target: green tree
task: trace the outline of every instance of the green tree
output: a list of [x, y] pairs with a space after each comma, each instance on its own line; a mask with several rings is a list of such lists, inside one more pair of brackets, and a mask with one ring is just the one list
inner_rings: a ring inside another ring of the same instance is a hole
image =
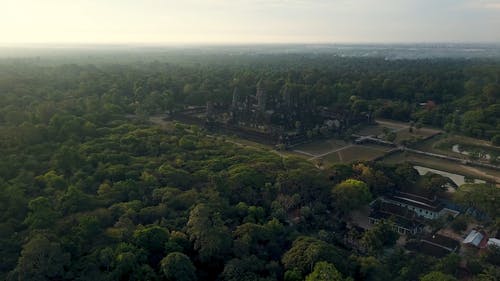
[[492, 144], [496, 146], [500, 146], [500, 134], [493, 136], [491, 140]]
[[364, 233], [361, 239], [362, 244], [368, 252], [372, 254], [376, 254], [380, 252], [384, 247], [393, 246], [396, 242], [399, 237], [399, 234], [393, 230], [391, 222], [386, 221], [382, 221], [377, 224], [373, 227]]
[[52, 191], [53, 190], [58, 190], [58, 191], [62, 190], [66, 187], [66, 183], [63, 176], [58, 175], [54, 170], [51, 170], [46, 173], [35, 178], [37, 182], [39, 182], [42, 187], [47, 188]]
[[467, 228], [468, 222], [467, 218], [463, 215], [456, 217], [452, 222], [450, 226], [455, 232], [459, 233], [466, 230]]
[[166, 185], [177, 187], [181, 187], [186, 188], [192, 183], [191, 178], [192, 178], [190, 174], [184, 170], [175, 168], [168, 164], [163, 164], [165, 165], [160, 166], [158, 170], [160, 174], [160, 182]]
[[[112, 264], [111, 279], [114, 280], [141, 280], [141, 278], [138, 278], [137, 274], [141, 273], [141, 268], [144, 269], [143, 266], [147, 260], [147, 254], [144, 250], [133, 245], [128, 243], [119, 243], [115, 248], [114, 253], [107, 252], [101, 253], [103, 260], [110, 259]], [[110, 254], [113, 256], [106, 256], [106, 254]]]
[[396, 139], [397, 138], [397, 134], [394, 132], [388, 132], [385, 136], [385, 140], [389, 141], [390, 142], [394, 142]]
[[53, 202], [49, 199], [45, 197], [37, 197], [29, 202], [28, 206], [30, 211], [24, 222], [32, 228], [46, 228], [51, 227], [59, 216], [58, 212], [55, 211]]
[[499, 266], [500, 268], [500, 247], [495, 245], [490, 245], [487, 249], [482, 258], [485, 261], [495, 266]]
[[358, 180], [352, 179], [348, 179], [335, 186], [332, 190], [332, 195], [335, 207], [339, 209], [342, 212], [346, 213], [350, 211], [354, 210], [366, 204], [370, 201], [372, 197], [368, 187], [364, 182]]
[[430, 194], [435, 195], [445, 192], [447, 190], [447, 186], [450, 185], [456, 187], [456, 185], [450, 178], [437, 174], [429, 172], [421, 178], [422, 187], [430, 193]]
[[231, 243], [231, 238], [229, 234], [229, 231], [221, 219], [218, 213], [214, 212], [206, 204], [198, 204], [191, 210], [187, 224], [187, 232], [190, 236], [190, 240], [194, 243], [194, 248], [198, 251], [201, 262], [214, 262], [221, 259], [230, 251]]
[[148, 226], [135, 230], [133, 236], [136, 244], [140, 247], [152, 252], [158, 252], [163, 250], [164, 244], [169, 240], [169, 234], [168, 230], [162, 227], [155, 225], [151, 225], [153, 226]]
[[378, 281], [389, 280], [390, 278], [383, 264], [376, 258], [372, 256], [366, 257], [359, 257], [357, 260], [359, 264], [359, 272], [363, 279], [369, 281]]
[[482, 272], [476, 276], [473, 280], [476, 281], [495, 281], [500, 280], [500, 267], [496, 266], [489, 266]]
[[500, 189], [492, 185], [486, 184], [464, 184], [458, 188], [457, 192], [454, 193], [454, 200], [459, 203], [468, 206], [474, 207], [487, 213], [490, 217], [495, 218], [500, 217], [500, 200], [497, 199], [500, 198]]
[[295, 269], [287, 270], [284, 275], [284, 280], [287, 281], [303, 281], [302, 274], [299, 269], [293, 268]]
[[241, 258], [243, 259], [233, 259], [227, 262], [221, 275], [223, 281], [255, 281], [276, 280], [276, 276], [268, 276], [273, 274], [273, 272], [269, 272], [268, 268], [266, 266], [266, 261], [260, 259], [253, 255], [252, 256]]
[[456, 281], [456, 278], [450, 275], [445, 274], [441, 272], [435, 271], [434, 271], [425, 275], [420, 278], [420, 281]]
[[62, 214], [66, 214], [93, 209], [95, 206], [95, 202], [94, 198], [86, 194], [76, 186], [70, 185], [65, 193], [61, 198], [61, 205], [60, 210], [64, 213]]
[[336, 269], [334, 265], [326, 262], [319, 262], [314, 266], [314, 270], [306, 277], [305, 281], [342, 281], [344, 280], [341, 273]]
[[31, 239], [28, 243], [24, 245], [18, 263], [17, 269], [19, 276], [19, 280], [30, 280], [37, 281], [60, 280], [64, 278], [65, 272], [65, 267], [70, 263], [69, 255], [62, 251], [60, 244], [50, 241], [46, 236], [38, 235]]
[[312, 271], [315, 264], [320, 261], [324, 261], [332, 263], [339, 267], [344, 268], [344, 260], [339, 250], [335, 247], [323, 241], [311, 237], [301, 236], [294, 241], [291, 249], [286, 252], [282, 257], [282, 261], [286, 269], [298, 269], [304, 275]]
[[69, 145], [64, 145], [56, 152], [52, 158], [53, 166], [59, 171], [63, 173], [66, 177], [68, 176], [82, 166], [83, 162], [84, 162], [79, 152]]
[[460, 264], [461, 258], [458, 254], [454, 253], [453, 253], [439, 260], [435, 267], [435, 270], [446, 274], [456, 275]]
[[161, 271], [166, 279], [168, 281], [193, 281], [197, 280], [196, 275], [196, 270], [189, 257], [182, 253], [174, 252], [167, 255], [161, 262]]
[[411, 185], [415, 183], [419, 178], [420, 177], [418, 171], [409, 163], [406, 163], [402, 164], [398, 164], [396, 168], [395, 169], [396, 179], [396, 183], [401, 187], [403, 187]]

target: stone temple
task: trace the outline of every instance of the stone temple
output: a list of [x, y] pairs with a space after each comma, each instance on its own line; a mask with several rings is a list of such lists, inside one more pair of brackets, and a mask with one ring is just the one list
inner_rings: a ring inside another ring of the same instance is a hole
[[208, 101], [205, 107], [192, 107], [176, 114], [174, 118], [183, 121], [194, 121], [210, 130], [219, 131], [228, 134], [233, 134], [256, 141], [290, 147], [307, 142], [320, 137], [340, 136], [353, 125], [372, 122], [371, 117], [371, 112], [354, 113], [346, 107], [340, 107], [332, 108], [316, 105], [316, 101], [308, 93], [301, 90], [301, 88], [289, 83], [284, 83], [280, 90], [275, 92], [268, 91], [263, 80], [259, 80], [255, 88], [254, 94], [246, 94], [237, 87], [233, 89], [231, 103]]

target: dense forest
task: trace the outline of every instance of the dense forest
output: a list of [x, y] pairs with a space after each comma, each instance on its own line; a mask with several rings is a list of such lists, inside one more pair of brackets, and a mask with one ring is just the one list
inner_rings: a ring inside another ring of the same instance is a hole
[[[353, 96], [357, 97], [356, 102], [352, 104], [353, 110], [363, 110], [371, 106], [378, 117], [407, 121], [443, 128], [449, 131], [500, 142], [499, 110], [498, 101], [500, 94], [500, 61], [479, 59], [452, 59], [388, 60], [376, 57], [364, 58], [355, 57], [343, 58], [332, 55], [294, 54], [229, 55], [215, 54], [208, 55], [187, 53], [176, 57], [167, 56], [140, 61], [129, 58], [127, 63], [118, 63], [122, 57], [111, 59], [103, 55], [103, 62], [109, 59], [109, 63], [86, 64], [87, 60], [93, 62], [100, 57], [89, 59], [82, 58], [70, 60], [79, 64], [65, 64], [63, 60], [23, 59], [5, 59], [0, 67], [1, 90], [4, 97], [0, 106], [10, 105], [13, 112], [0, 111], [0, 120], [9, 124], [20, 124], [23, 120], [21, 111], [29, 105], [9, 96], [32, 93], [32, 87], [51, 95], [58, 91], [71, 92], [73, 101], [78, 97], [86, 99], [87, 104], [97, 103], [107, 105], [130, 114], [149, 114], [161, 112], [169, 108], [190, 105], [205, 105], [206, 101], [230, 102], [232, 90], [236, 87], [245, 95], [254, 94], [257, 82], [261, 79], [265, 82], [266, 91], [271, 95], [278, 95], [282, 86], [286, 84], [296, 89], [303, 96], [310, 96], [318, 105], [331, 106], [347, 104]], [[48, 96], [37, 96], [36, 106], [46, 106], [52, 102]]]
[[[264, 79], [269, 92], [277, 94], [284, 83], [292, 84], [324, 106], [349, 105], [355, 110], [372, 107], [379, 117], [426, 124], [500, 143], [500, 62], [479, 60], [386, 60], [379, 58], [343, 58], [325, 55], [264, 55], [255, 57], [243, 55], [235, 58], [219, 57], [172, 62], [165, 61], [88, 64], [57, 63], [45, 64], [37, 60], [3, 60], [0, 65], [0, 280], [19, 280], [297, 280], [456, 280], [458, 263], [466, 262], [475, 281], [499, 279], [500, 251], [488, 252], [480, 257], [462, 261], [455, 254], [439, 259], [391, 249], [399, 236], [385, 222], [363, 233], [364, 253], [354, 251], [342, 242], [346, 231], [345, 215], [389, 190], [401, 190], [424, 180], [410, 165], [387, 166], [379, 163], [356, 163], [319, 169], [307, 161], [228, 143], [222, 136], [208, 136], [202, 128], [176, 123], [162, 129], [149, 123], [148, 116], [189, 105], [203, 105], [208, 100], [230, 102], [232, 89], [237, 86], [252, 95], [258, 79]], [[498, 189], [484, 184], [483, 189], [458, 189], [456, 201], [473, 204], [492, 218], [499, 218], [499, 202], [484, 199], [499, 196]], [[435, 185], [430, 179], [425, 186], [431, 190]]]

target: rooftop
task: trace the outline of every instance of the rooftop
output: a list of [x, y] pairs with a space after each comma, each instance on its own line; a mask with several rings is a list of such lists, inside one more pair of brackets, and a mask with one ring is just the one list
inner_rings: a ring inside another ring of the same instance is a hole
[[413, 194], [401, 192], [398, 192], [395, 194], [387, 197], [388, 199], [399, 202], [417, 207], [422, 209], [429, 210], [435, 212], [439, 212], [442, 208], [443, 210], [443, 205], [438, 201], [436, 199], [432, 200], [428, 198], [421, 196]]
[[408, 250], [421, 253], [427, 255], [439, 258], [441, 258], [446, 256], [452, 252], [447, 249], [431, 244], [420, 241], [421, 242], [410, 242], [405, 246]]
[[490, 238], [487, 243], [488, 246], [493, 246], [500, 247], [500, 239], [494, 238]]
[[445, 236], [439, 234], [435, 234], [426, 237], [422, 239], [422, 242], [428, 243], [442, 248], [447, 249], [450, 251], [453, 251], [459, 247], [459, 242], [455, 240]]
[[481, 242], [486, 239], [483, 239], [487, 236], [485, 234], [475, 230], [472, 230], [468, 235], [463, 241], [462, 243], [466, 244], [470, 244], [476, 246], [476, 247], [480, 247], [482, 243]]
[[423, 227], [424, 225], [418, 222], [413, 218], [414, 216], [412, 212], [405, 208], [391, 204], [381, 203], [379, 208], [374, 210], [370, 213], [369, 217], [377, 219], [391, 220], [399, 226], [408, 229], [413, 229], [419, 227]]

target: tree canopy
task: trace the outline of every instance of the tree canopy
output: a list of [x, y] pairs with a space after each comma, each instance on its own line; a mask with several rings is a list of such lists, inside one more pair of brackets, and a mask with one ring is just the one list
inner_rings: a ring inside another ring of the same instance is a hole
[[353, 179], [348, 179], [335, 186], [332, 190], [332, 197], [334, 201], [335, 206], [344, 212], [348, 212], [358, 208], [366, 204], [371, 200], [372, 196], [369, 189], [367, 184], [361, 181]]
[[[393, 245], [397, 238], [387, 221], [359, 235], [368, 252], [354, 252], [344, 240], [347, 233], [346, 214], [367, 204], [373, 197], [420, 183], [421, 178], [411, 164], [391, 165], [369, 162], [346, 163], [319, 169], [311, 161], [281, 153], [245, 146], [195, 125], [163, 120], [167, 113], [203, 105], [209, 101], [228, 105], [235, 87], [247, 98], [254, 96], [257, 82], [262, 80], [270, 99], [278, 98], [284, 86], [319, 106], [356, 112], [370, 109], [377, 116], [421, 125], [431, 125], [497, 143], [499, 133], [498, 79], [500, 64], [494, 60], [387, 60], [383, 58], [339, 57], [322, 54], [267, 54], [199, 55], [194, 51], [181, 54], [148, 53], [141, 57], [76, 57], [0, 59], [0, 234], [0, 280], [263, 280], [318, 280], [342, 277], [369, 280], [382, 276], [388, 280], [417, 280], [432, 271], [453, 275], [456, 258], [432, 259], [399, 251], [381, 251]], [[492, 219], [498, 217], [498, 189], [486, 184], [461, 186], [456, 193], [456, 201], [484, 212]], [[498, 275], [495, 253], [491, 253], [471, 276], [481, 281]], [[439, 192], [444, 182], [438, 176], [429, 180], [429, 189]]]

